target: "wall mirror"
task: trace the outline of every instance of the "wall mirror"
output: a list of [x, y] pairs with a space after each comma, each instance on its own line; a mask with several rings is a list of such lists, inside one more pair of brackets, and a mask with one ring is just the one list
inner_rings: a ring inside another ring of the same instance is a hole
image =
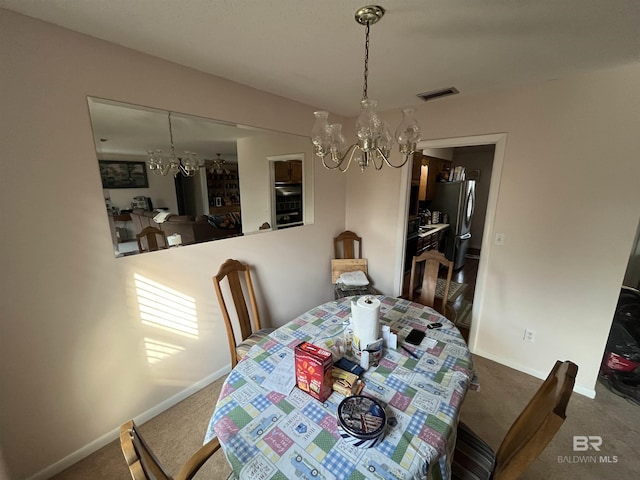
[[[115, 256], [120, 257], [166, 248], [184, 247], [192, 244], [298, 226], [313, 223], [313, 171], [311, 143], [308, 137], [290, 134], [92, 97], [87, 97], [106, 210]], [[297, 205], [293, 212], [282, 212], [283, 191], [286, 195], [288, 206]]]

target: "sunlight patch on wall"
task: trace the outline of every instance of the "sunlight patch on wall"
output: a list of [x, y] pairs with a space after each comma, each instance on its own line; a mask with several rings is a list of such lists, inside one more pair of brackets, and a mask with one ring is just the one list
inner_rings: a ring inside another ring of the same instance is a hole
[[138, 274], [134, 274], [134, 278], [138, 300], [140, 315], [143, 324], [152, 326], [191, 338], [198, 338], [197, 316], [195, 299]]
[[185, 350], [185, 348], [180, 346], [174, 345], [154, 339], [146, 338], [145, 336], [144, 342], [149, 366], [151, 366], [166, 358]]

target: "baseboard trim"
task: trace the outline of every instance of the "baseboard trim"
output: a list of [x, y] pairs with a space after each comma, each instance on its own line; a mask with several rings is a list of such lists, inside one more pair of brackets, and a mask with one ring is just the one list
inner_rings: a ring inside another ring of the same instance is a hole
[[574, 390], [575, 392], [584, 396], [591, 399], [595, 399], [596, 395], [596, 393], [595, 389], [589, 389], [579, 385], [574, 385]]
[[[533, 376], [542, 380], [546, 379], [549, 372], [541, 372], [507, 360], [485, 351], [477, 350], [473, 354], [486, 358], [495, 362]], [[586, 397], [592, 399], [594, 399], [596, 395], [595, 389], [589, 389], [580, 385], [574, 385], [573, 391]]]
[[[57, 474], [103, 447], [119, 437], [120, 431], [119, 425], [117, 428], [107, 433], [30, 477], [26, 480], [46, 480]], [[228, 374], [231, 370], [231, 365], [229, 364], [215, 372], [148, 410], [134, 417], [135, 422], [139, 425], [144, 423], [219, 379]]]

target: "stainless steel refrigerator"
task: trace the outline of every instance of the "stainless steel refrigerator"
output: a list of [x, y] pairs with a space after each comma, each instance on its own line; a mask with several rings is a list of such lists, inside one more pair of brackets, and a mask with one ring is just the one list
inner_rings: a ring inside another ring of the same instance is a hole
[[459, 269], [464, 265], [466, 253], [470, 243], [471, 237], [470, 229], [475, 207], [475, 181], [469, 180], [460, 182], [448, 182], [436, 184], [435, 196], [430, 207], [432, 211], [439, 211], [448, 215], [450, 228], [445, 248], [445, 254], [448, 259], [454, 262], [454, 269]]

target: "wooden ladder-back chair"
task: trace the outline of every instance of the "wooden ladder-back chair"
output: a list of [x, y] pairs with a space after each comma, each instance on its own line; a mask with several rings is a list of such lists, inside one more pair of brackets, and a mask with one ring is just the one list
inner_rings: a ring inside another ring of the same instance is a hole
[[[166, 236], [166, 233], [155, 227], [149, 226], [141, 230], [136, 236], [138, 247], [140, 252], [149, 251], [156, 251], [161, 248], [165, 249], [168, 248], [168, 244]], [[164, 243], [162, 247], [159, 246], [158, 239], [158, 235]], [[147, 249], [143, 249], [143, 240], [147, 241], [146, 242]]]
[[[251, 278], [249, 265], [233, 259], [227, 259], [220, 267], [218, 272], [213, 278], [213, 283], [224, 319], [227, 332], [232, 368], [240, 361], [253, 345], [257, 343], [274, 330], [270, 328], [262, 329], [260, 322], [257, 304]], [[226, 276], [233, 302], [238, 319], [241, 341], [237, 342], [233, 326], [221, 288], [221, 283]], [[242, 271], [251, 307], [251, 316], [253, 320], [253, 328], [244, 294], [240, 277]]]
[[507, 432], [496, 455], [491, 448], [466, 425], [460, 421], [458, 428], [452, 470], [454, 480], [508, 480], [517, 479], [538, 457], [554, 437], [566, 418], [566, 408], [572, 393], [578, 369], [577, 365], [569, 361], [556, 361], [555, 365], [541, 386]]
[[132, 480], [191, 480], [202, 466], [220, 447], [218, 438], [212, 439], [193, 454], [180, 470], [178, 474], [174, 477], [168, 474], [139, 432], [135, 422], [131, 420], [120, 427], [120, 445], [131, 474]]
[[[334, 258], [339, 259], [362, 259], [362, 238], [352, 231], [345, 231], [334, 238]], [[356, 254], [356, 242], [357, 244], [357, 257]], [[339, 255], [341, 251], [343, 255]]]
[[[453, 271], [453, 262], [446, 259], [444, 254], [435, 250], [429, 250], [413, 258], [410, 277], [409, 294], [409, 300], [414, 301], [430, 307], [435, 308], [444, 315], [453, 320], [455, 318], [450, 318], [454, 313], [452, 308], [447, 308], [448, 295]], [[435, 303], [436, 293], [436, 288], [441, 265], [448, 269], [442, 302]], [[420, 282], [419, 291], [417, 286], [418, 282]], [[420, 278], [420, 271], [422, 274]]]

